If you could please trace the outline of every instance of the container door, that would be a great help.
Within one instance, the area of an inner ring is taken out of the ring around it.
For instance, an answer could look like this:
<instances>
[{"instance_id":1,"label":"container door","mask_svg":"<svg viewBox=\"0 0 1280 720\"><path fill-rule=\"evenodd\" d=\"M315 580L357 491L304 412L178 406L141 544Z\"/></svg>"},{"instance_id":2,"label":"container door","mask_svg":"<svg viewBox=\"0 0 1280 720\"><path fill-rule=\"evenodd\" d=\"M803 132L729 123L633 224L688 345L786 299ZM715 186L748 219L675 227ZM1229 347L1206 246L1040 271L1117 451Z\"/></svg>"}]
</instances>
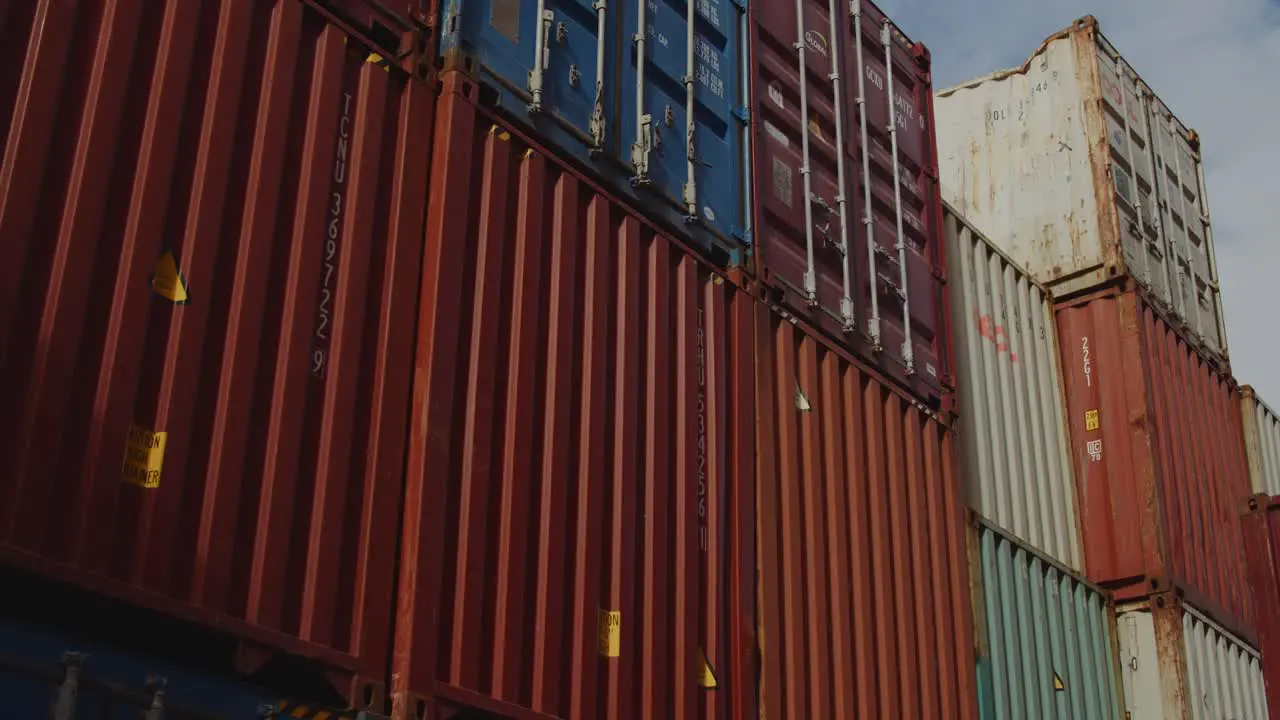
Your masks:
<instances>
[{"instance_id":1,"label":"container door","mask_svg":"<svg viewBox=\"0 0 1280 720\"><path fill-rule=\"evenodd\" d=\"M1104 44L1099 46L1098 65L1112 166L1112 180L1120 214L1120 228L1125 265L1156 296L1168 305L1172 300L1168 251L1160 233L1160 215L1154 185L1154 158L1147 120L1146 94L1132 68Z\"/></svg>"},{"instance_id":2,"label":"container door","mask_svg":"<svg viewBox=\"0 0 1280 720\"><path fill-rule=\"evenodd\" d=\"M861 330L855 310L853 285L855 258L851 251L855 223L849 177L854 167L842 149L851 96L831 76L845 44L840 36L833 43L831 10L844 11L843 3L826 0L805 0L803 17L798 17L794 4L783 2L760 3L755 6L754 87L758 127L757 196L761 261L772 285L784 291L792 308L808 311L809 320L837 338Z\"/></svg>"},{"instance_id":3,"label":"container door","mask_svg":"<svg viewBox=\"0 0 1280 720\"><path fill-rule=\"evenodd\" d=\"M743 164L744 93L738 76L744 27L743 15L731 0L616 0L623 18L623 35L633 41L620 83L619 141L624 162L629 163L633 185L656 201L678 208L687 222L705 226L727 240L745 238Z\"/></svg>"},{"instance_id":4,"label":"container door","mask_svg":"<svg viewBox=\"0 0 1280 720\"><path fill-rule=\"evenodd\" d=\"M942 296L939 204L936 171L936 152L931 125L932 98L928 71L917 61L916 49L873 5L855 0L849 33L854 50L845 72L862 113L851 113L848 147L857 164L853 182L858 221L853 248L861 263L858 301L866 330L888 357L931 387L938 387L945 368L940 340Z\"/></svg>"},{"instance_id":5,"label":"container door","mask_svg":"<svg viewBox=\"0 0 1280 720\"><path fill-rule=\"evenodd\" d=\"M1150 132L1153 138L1158 191L1161 199L1162 224L1171 254L1177 257L1176 273L1178 296L1175 305L1183 321L1212 354L1226 354L1225 332L1220 323L1219 295L1208 212L1204 203L1201 162L1196 137L1179 122L1157 97L1148 104Z\"/></svg>"},{"instance_id":6,"label":"container door","mask_svg":"<svg viewBox=\"0 0 1280 720\"><path fill-rule=\"evenodd\" d=\"M456 66L503 90L501 100L503 109L520 120L549 125L571 139L570 151L579 150L584 154L604 147L610 131L604 114L615 88L608 80L618 27L606 4L587 0L450 0L442 13L441 51L448 67Z\"/></svg>"}]
</instances>

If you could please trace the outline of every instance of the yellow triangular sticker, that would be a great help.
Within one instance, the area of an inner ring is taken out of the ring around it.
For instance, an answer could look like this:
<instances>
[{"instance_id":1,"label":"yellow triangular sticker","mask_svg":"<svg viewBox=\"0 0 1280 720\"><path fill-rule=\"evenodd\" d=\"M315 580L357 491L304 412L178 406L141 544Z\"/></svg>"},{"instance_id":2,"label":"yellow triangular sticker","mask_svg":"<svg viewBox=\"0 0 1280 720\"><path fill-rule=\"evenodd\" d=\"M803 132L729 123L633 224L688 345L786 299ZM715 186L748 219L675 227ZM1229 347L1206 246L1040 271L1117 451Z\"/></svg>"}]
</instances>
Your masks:
<instances>
[{"instance_id":1,"label":"yellow triangular sticker","mask_svg":"<svg viewBox=\"0 0 1280 720\"><path fill-rule=\"evenodd\" d=\"M176 304L185 305L189 303L188 287L171 250L166 250L157 263L150 280L151 288L154 293Z\"/></svg>"},{"instance_id":2,"label":"yellow triangular sticker","mask_svg":"<svg viewBox=\"0 0 1280 720\"><path fill-rule=\"evenodd\" d=\"M714 670L706 657L705 652L700 650L699 657L698 678L697 676L698 685L704 689L715 689L718 685Z\"/></svg>"},{"instance_id":3,"label":"yellow triangular sticker","mask_svg":"<svg viewBox=\"0 0 1280 720\"><path fill-rule=\"evenodd\" d=\"M1055 671L1053 675L1053 687L1056 692L1061 692L1065 690L1065 686L1060 676Z\"/></svg>"}]
</instances>

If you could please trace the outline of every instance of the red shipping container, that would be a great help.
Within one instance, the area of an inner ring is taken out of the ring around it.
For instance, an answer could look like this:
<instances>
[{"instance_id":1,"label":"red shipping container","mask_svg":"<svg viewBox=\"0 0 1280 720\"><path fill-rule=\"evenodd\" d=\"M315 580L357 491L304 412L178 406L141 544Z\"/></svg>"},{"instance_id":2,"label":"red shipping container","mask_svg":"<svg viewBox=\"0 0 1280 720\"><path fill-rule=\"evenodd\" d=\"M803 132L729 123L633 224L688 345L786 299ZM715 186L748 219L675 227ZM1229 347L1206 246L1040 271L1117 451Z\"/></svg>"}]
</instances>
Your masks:
<instances>
[{"instance_id":1,"label":"red shipping container","mask_svg":"<svg viewBox=\"0 0 1280 720\"><path fill-rule=\"evenodd\" d=\"M431 707L475 707L519 718L705 718L753 715L755 676L751 662L754 580L752 529L752 299L565 164L477 105L478 87L459 73L445 72L438 112L421 305L393 672L393 717L433 717Z\"/></svg>"},{"instance_id":2,"label":"red shipping container","mask_svg":"<svg viewBox=\"0 0 1280 720\"><path fill-rule=\"evenodd\" d=\"M755 191L755 264L759 277L774 289L777 301L936 407L953 388L945 273L942 208L938 178L929 51L910 41L869 0L804 0L802 13L792 2L763 2L750 5Z\"/></svg>"},{"instance_id":3,"label":"red shipping container","mask_svg":"<svg viewBox=\"0 0 1280 720\"><path fill-rule=\"evenodd\" d=\"M1244 639L1252 639L1253 613L1246 594L1246 576L1237 509L1250 490L1238 398L1232 378L1221 374L1182 337L1139 291L1111 289L1056 307L1073 458L1075 462L1086 570L1090 580L1114 590L1119 600L1135 599L1164 590L1177 590L1193 605Z\"/></svg>"},{"instance_id":4,"label":"red shipping container","mask_svg":"<svg viewBox=\"0 0 1280 720\"><path fill-rule=\"evenodd\" d=\"M1280 718L1280 496L1269 496L1260 494L1251 497L1246 503L1242 520L1243 540L1248 563L1249 587L1257 619L1258 646L1262 655L1262 665L1269 715Z\"/></svg>"},{"instance_id":5,"label":"red shipping container","mask_svg":"<svg viewBox=\"0 0 1280 720\"><path fill-rule=\"evenodd\" d=\"M120 0L94 3L37 2L8 5L0 25L0 119L0 387L0 559L169 614L217 625L245 641L240 670L248 673L280 651L318 661L348 700L377 703L387 671L415 309L435 96L429 84L367 60L375 41L296 0L149 3ZM427 67L413 51L431 55L424 34L408 33L401 63L417 74Z\"/></svg>"},{"instance_id":6,"label":"red shipping container","mask_svg":"<svg viewBox=\"0 0 1280 720\"><path fill-rule=\"evenodd\" d=\"M931 413L790 318L762 307L758 314L757 349L758 464L757 483L762 716L773 718L976 718L974 650L964 511L952 433Z\"/></svg>"}]
</instances>

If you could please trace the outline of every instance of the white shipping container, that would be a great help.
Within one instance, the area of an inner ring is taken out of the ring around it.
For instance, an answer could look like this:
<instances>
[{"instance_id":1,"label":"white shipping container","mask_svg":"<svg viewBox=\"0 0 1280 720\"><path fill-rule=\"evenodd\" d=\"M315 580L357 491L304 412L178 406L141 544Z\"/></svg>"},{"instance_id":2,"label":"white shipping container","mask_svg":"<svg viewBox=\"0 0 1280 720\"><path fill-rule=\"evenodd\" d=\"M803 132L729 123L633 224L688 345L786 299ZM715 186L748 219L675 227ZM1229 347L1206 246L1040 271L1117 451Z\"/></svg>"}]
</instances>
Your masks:
<instances>
[{"instance_id":1,"label":"white shipping container","mask_svg":"<svg viewBox=\"0 0 1280 720\"><path fill-rule=\"evenodd\" d=\"M1001 71L937 93L935 107L943 195L1058 297L1065 297L1127 275L1137 279L1163 307L1191 332L1208 355L1225 362L1227 347L1198 136L1178 120L1100 32L1093 17L1086 17L1047 39L1021 67Z\"/></svg>"},{"instance_id":2,"label":"white shipping container","mask_svg":"<svg viewBox=\"0 0 1280 720\"><path fill-rule=\"evenodd\" d=\"M1242 402L1243 428L1248 459L1251 490L1255 493L1264 493L1271 496L1280 495L1280 417L1264 402L1257 395L1252 386L1243 386L1241 390Z\"/></svg>"},{"instance_id":3,"label":"white shipping container","mask_svg":"<svg viewBox=\"0 0 1280 720\"><path fill-rule=\"evenodd\" d=\"M1164 720L1175 718L1194 720L1265 720L1268 715L1259 653L1168 593L1157 595L1141 604L1117 608L1117 623L1126 718L1130 720Z\"/></svg>"},{"instance_id":4,"label":"white shipping container","mask_svg":"<svg viewBox=\"0 0 1280 720\"><path fill-rule=\"evenodd\" d=\"M1051 306L1046 291L949 205L944 203L944 223L957 369L957 390L960 407L958 428L962 446L968 503L982 516L1070 569L1083 570L1079 543L1073 474L1064 415L1060 361Z\"/></svg>"}]
</instances>

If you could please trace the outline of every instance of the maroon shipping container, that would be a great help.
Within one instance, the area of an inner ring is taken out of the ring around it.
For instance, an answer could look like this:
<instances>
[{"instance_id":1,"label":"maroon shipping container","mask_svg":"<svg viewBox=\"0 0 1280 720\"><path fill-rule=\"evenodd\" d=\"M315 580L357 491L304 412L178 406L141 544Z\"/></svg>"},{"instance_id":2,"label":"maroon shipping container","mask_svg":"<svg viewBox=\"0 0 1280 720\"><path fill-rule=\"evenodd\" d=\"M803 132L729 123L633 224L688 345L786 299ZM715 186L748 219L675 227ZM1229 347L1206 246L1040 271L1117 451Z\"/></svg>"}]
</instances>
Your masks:
<instances>
[{"instance_id":1,"label":"maroon shipping container","mask_svg":"<svg viewBox=\"0 0 1280 720\"><path fill-rule=\"evenodd\" d=\"M755 262L759 277L774 289L779 302L935 406L950 394L952 359L949 337L941 200L938 182L929 53L922 45L909 41L873 4L864 0L804 0L801 14L791 2L752 3L752 86L755 152Z\"/></svg>"},{"instance_id":2,"label":"maroon shipping container","mask_svg":"<svg viewBox=\"0 0 1280 720\"><path fill-rule=\"evenodd\" d=\"M974 653L963 505L952 434L935 416L787 317L761 307L758 316L757 338L759 611L762 715L771 718L976 718Z\"/></svg>"},{"instance_id":3,"label":"maroon shipping container","mask_svg":"<svg viewBox=\"0 0 1280 720\"><path fill-rule=\"evenodd\" d=\"M0 171L0 509L0 558L13 564L173 615L216 625L246 641L240 671L251 672L279 651L317 660L348 699L377 698L386 676L393 610L395 557L411 380L414 325L435 95L429 84L369 60L372 41L297 0L116 2L8 4L0 24L3 162ZM424 67L410 51L398 60L415 72ZM424 35L406 37L408 50L427 48Z\"/></svg>"},{"instance_id":4,"label":"maroon shipping container","mask_svg":"<svg viewBox=\"0 0 1280 720\"><path fill-rule=\"evenodd\" d=\"M1085 563L1089 579L1114 590L1121 601L1171 589L1183 594L1190 603L1245 639L1252 639L1253 613L1246 592L1246 575L1237 508L1250 491L1238 396L1231 378L1220 373L1175 331L1140 291L1108 290L1056 308L1072 449L1080 501Z\"/></svg>"},{"instance_id":5,"label":"maroon shipping container","mask_svg":"<svg viewBox=\"0 0 1280 720\"><path fill-rule=\"evenodd\" d=\"M710 718L753 715L755 678L750 647L754 569L751 519L753 498L752 299L554 157L477 105L478 87L459 73L445 72L438 114L424 272L393 676L393 717L424 718L432 707L478 707L518 718Z\"/></svg>"},{"instance_id":6,"label":"maroon shipping container","mask_svg":"<svg viewBox=\"0 0 1280 720\"><path fill-rule=\"evenodd\" d=\"M1280 496L1268 496L1260 494L1248 499L1242 520L1244 546L1248 563L1250 592L1257 617L1258 646L1262 655L1262 665L1269 715L1280 718Z\"/></svg>"}]
</instances>

